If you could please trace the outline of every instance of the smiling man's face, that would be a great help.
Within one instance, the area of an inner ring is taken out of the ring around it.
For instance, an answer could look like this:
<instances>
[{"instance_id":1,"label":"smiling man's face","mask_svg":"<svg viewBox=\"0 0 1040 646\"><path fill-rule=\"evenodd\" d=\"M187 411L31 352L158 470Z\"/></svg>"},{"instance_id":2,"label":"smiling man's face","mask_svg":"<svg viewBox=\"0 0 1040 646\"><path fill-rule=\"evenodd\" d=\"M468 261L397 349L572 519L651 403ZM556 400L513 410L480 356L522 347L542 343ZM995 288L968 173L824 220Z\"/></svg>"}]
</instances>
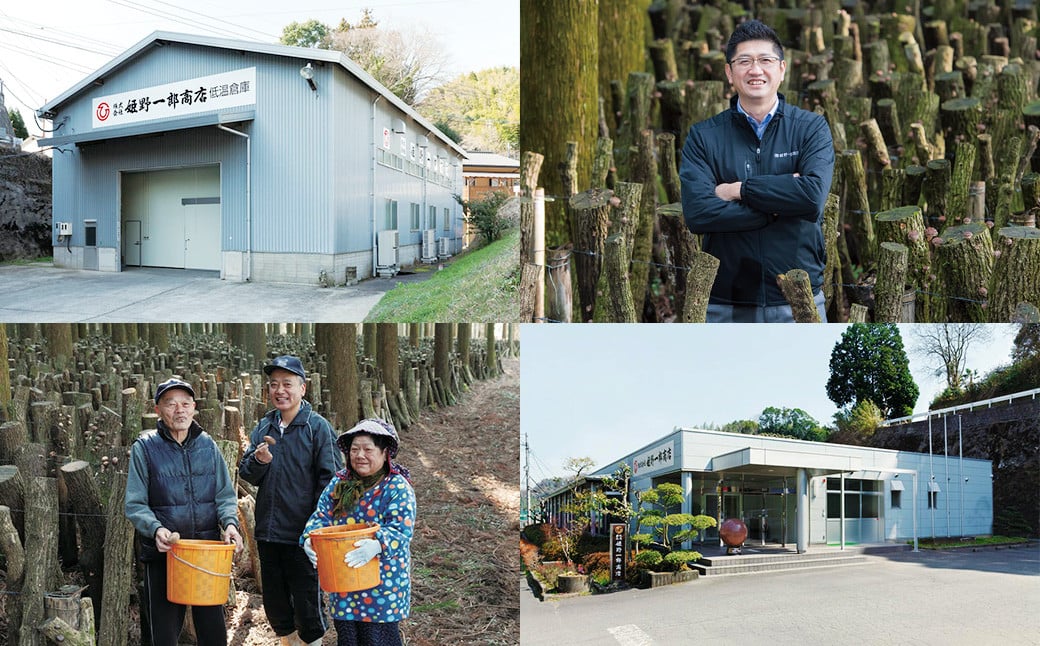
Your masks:
<instances>
[{"instance_id":1,"label":"smiling man's face","mask_svg":"<svg viewBox=\"0 0 1040 646\"><path fill-rule=\"evenodd\" d=\"M731 61L725 68L728 79L741 99L746 103L755 103L775 97L784 79L786 68L786 61L779 58L772 42L767 40L750 40L739 44ZM742 62L753 62L750 66L738 64Z\"/></svg>"},{"instance_id":2,"label":"smiling man's face","mask_svg":"<svg viewBox=\"0 0 1040 646\"><path fill-rule=\"evenodd\" d=\"M273 404L280 412L283 420L286 424L290 422L298 410L306 389L306 385L303 379L294 373L277 368L272 370L268 380L268 386L269 396Z\"/></svg>"}]
</instances>

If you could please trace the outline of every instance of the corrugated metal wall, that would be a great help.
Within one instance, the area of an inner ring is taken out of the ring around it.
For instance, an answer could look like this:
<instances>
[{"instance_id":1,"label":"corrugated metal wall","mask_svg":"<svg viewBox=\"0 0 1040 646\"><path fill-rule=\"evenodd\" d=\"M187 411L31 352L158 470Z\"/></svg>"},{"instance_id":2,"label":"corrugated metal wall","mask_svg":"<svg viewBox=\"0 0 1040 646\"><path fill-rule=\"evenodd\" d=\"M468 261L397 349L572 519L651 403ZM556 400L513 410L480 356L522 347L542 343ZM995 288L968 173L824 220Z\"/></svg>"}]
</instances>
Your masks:
<instances>
[{"instance_id":1,"label":"corrugated metal wall","mask_svg":"<svg viewBox=\"0 0 1040 646\"><path fill-rule=\"evenodd\" d=\"M92 98L254 66L257 70L255 121L230 125L252 137L252 247L255 252L332 254L369 250L372 238L372 138L381 143L382 129L403 118L412 140L426 131L381 99L372 120L372 93L336 64L315 64L315 93L299 75L303 60L175 43L144 50L139 57L104 80L105 84L81 95L64 107L56 121L69 117L60 135L91 131ZM98 219L98 247L118 247L119 172L220 163L224 251L246 250L245 141L213 126L67 147L66 153L54 155L54 221L74 221L73 245L82 244L82 220ZM447 188L426 180L426 199L422 200L424 179L376 164L375 183L376 229L383 229L385 199L398 199L401 245L420 243L421 234L410 229L409 203L422 203L424 223L428 204L438 208L438 237L442 237L443 208L459 213L451 193L461 191L461 172L455 187ZM431 135L431 150L454 159L459 155Z\"/></svg>"}]
</instances>

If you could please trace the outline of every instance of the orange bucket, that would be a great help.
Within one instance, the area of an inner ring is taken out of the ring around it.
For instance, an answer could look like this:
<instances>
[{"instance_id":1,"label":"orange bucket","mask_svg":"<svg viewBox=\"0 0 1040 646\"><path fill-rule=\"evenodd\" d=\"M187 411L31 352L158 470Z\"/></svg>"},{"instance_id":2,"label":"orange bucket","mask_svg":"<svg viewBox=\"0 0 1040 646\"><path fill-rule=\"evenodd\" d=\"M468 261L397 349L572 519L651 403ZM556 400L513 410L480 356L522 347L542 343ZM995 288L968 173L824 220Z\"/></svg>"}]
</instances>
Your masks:
<instances>
[{"instance_id":1,"label":"orange bucket","mask_svg":"<svg viewBox=\"0 0 1040 646\"><path fill-rule=\"evenodd\" d=\"M218 541L206 540L181 539L174 544L167 558L167 599L173 603L195 606L206 606L223 605L228 599L233 553L236 546Z\"/></svg>"},{"instance_id":2,"label":"orange bucket","mask_svg":"<svg viewBox=\"0 0 1040 646\"><path fill-rule=\"evenodd\" d=\"M359 568L350 567L343 562L345 554L355 549L354 543L360 539L373 538L380 525L373 523L328 526L310 532L309 536L318 559L318 570L320 587L327 592L351 592L374 588L380 584L379 563L378 556Z\"/></svg>"}]
</instances>

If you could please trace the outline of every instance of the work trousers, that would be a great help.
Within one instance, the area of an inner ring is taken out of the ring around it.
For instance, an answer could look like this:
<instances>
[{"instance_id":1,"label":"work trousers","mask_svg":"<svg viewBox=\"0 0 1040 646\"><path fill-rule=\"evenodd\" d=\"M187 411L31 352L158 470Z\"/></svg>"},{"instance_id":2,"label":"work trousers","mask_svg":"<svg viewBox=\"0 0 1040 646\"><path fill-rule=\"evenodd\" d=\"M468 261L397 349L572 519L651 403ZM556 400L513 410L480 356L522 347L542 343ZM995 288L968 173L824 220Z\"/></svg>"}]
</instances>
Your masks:
<instances>
[{"instance_id":1,"label":"work trousers","mask_svg":"<svg viewBox=\"0 0 1040 646\"><path fill-rule=\"evenodd\" d=\"M158 560L144 562L144 592L143 605L148 617L148 623L152 646L176 646L180 635L188 606L169 602L167 598L167 567L165 557ZM198 646L227 646L227 633L223 604L213 606L192 606L192 615Z\"/></svg>"},{"instance_id":2,"label":"work trousers","mask_svg":"<svg viewBox=\"0 0 1040 646\"><path fill-rule=\"evenodd\" d=\"M709 303L706 314L707 323L780 323L795 322L791 305L766 306L762 307L756 306L716 304ZM814 303L819 314L821 322L827 322L825 297L822 290L814 295Z\"/></svg>"},{"instance_id":3,"label":"work trousers","mask_svg":"<svg viewBox=\"0 0 1040 646\"><path fill-rule=\"evenodd\" d=\"M397 622L382 623L334 620L338 639L337 646L403 646Z\"/></svg>"},{"instance_id":4,"label":"work trousers","mask_svg":"<svg viewBox=\"0 0 1040 646\"><path fill-rule=\"evenodd\" d=\"M300 545L257 541L261 565L264 609L271 627L278 636L285 636L297 631L304 644L322 638L328 627L324 616L322 598L319 588L317 572Z\"/></svg>"}]
</instances>

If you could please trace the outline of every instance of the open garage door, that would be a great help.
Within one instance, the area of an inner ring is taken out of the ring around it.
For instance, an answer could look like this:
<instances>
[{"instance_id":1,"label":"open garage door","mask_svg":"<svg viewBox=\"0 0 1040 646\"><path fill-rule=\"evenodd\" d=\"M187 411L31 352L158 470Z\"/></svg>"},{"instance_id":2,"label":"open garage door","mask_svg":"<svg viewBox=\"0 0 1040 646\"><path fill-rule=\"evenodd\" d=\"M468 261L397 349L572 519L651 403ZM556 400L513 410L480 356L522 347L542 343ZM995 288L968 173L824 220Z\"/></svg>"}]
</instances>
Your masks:
<instances>
[{"instance_id":1,"label":"open garage door","mask_svg":"<svg viewBox=\"0 0 1040 646\"><path fill-rule=\"evenodd\" d=\"M200 167L146 172L124 172L122 178L122 225L123 266L134 265L190 269L221 270L221 228L220 173L218 165Z\"/></svg>"}]
</instances>

